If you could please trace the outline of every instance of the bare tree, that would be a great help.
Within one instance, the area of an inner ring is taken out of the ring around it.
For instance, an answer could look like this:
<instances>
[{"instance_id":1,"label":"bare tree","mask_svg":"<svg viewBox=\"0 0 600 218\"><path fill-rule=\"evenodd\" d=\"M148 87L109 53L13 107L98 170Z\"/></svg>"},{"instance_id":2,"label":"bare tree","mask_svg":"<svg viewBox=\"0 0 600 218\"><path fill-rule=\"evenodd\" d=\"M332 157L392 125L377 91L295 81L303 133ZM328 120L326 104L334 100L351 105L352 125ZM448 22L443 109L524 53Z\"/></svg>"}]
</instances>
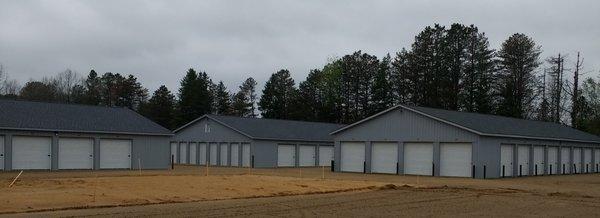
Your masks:
<instances>
[{"instance_id":1,"label":"bare tree","mask_svg":"<svg viewBox=\"0 0 600 218\"><path fill-rule=\"evenodd\" d=\"M66 70L49 79L45 79L44 83L54 86L56 90L58 100L66 102L73 102L73 92L76 86L83 86L83 78L77 72L67 69Z\"/></svg>"},{"instance_id":2,"label":"bare tree","mask_svg":"<svg viewBox=\"0 0 600 218\"><path fill-rule=\"evenodd\" d=\"M582 100L579 88L579 76L583 74L581 71L583 67L583 58L580 57L580 52L578 52L574 70L573 75L573 86L571 95L572 99L571 98L572 103L571 108L571 126L575 128L579 128L581 119L580 114L581 108L582 110L583 98Z\"/></svg>"},{"instance_id":3,"label":"bare tree","mask_svg":"<svg viewBox=\"0 0 600 218\"><path fill-rule=\"evenodd\" d=\"M564 64L566 58L559 53L558 56L553 57L549 57L546 61L550 66L548 72L551 80L550 85L550 101L552 116L552 121L557 123L561 123L563 111L564 111L565 98L563 97L564 93L563 91L565 87L564 73L565 69Z\"/></svg>"}]
</instances>

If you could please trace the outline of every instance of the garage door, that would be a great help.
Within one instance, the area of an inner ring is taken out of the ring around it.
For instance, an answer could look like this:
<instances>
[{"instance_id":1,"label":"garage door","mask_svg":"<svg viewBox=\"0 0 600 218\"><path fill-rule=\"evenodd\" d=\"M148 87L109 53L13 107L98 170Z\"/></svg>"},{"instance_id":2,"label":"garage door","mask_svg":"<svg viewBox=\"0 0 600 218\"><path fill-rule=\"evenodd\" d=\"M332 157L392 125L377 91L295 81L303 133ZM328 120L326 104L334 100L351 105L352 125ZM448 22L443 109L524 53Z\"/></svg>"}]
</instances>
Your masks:
<instances>
[{"instance_id":1,"label":"garage door","mask_svg":"<svg viewBox=\"0 0 600 218\"><path fill-rule=\"evenodd\" d=\"M177 150L178 146L178 143L176 142L171 142L171 157L173 158L173 162L175 163L179 163L178 157L177 153L178 154Z\"/></svg>"},{"instance_id":2,"label":"garage door","mask_svg":"<svg viewBox=\"0 0 600 218\"><path fill-rule=\"evenodd\" d=\"M573 173L581 173L582 163L581 152L581 148L574 148L573 151Z\"/></svg>"},{"instance_id":3,"label":"garage door","mask_svg":"<svg viewBox=\"0 0 600 218\"><path fill-rule=\"evenodd\" d=\"M244 167L250 167L251 165L250 145L251 144L248 144L244 143L243 145L242 143L242 163Z\"/></svg>"},{"instance_id":4,"label":"garage door","mask_svg":"<svg viewBox=\"0 0 600 218\"><path fill-rule=\"evenodd\" d=\"M364 172L365 152L365 144L362 142L343 142L339 145L341 145L341 171L346 172Z\"/></svg>"},{"instance_id":5,"label":"garage door","mask_svg":"<svg viewBox=\"0 0 600 218\"><path fill-rule=\"evenodd\" d=\"M229 157L228 148L228 144L224 143L221 143L220 148L220 166L228 166L228 155Z\"/></svg>"},{"instance_id":6,"label":"garage door","mask_svg":"<svg viewBox=\"0 0 600 218\"><path fill-rule=\"evenodd\" d=\"M514 145L501 145L501 152L500 175L503 177L509 177L513 176L513 151Z\"/></svg>"},{"instance_id":7,"label":"garage door","mask_svg":"<svg viewBox=\"0 0 600 218\"><path fill-rule=\"evenodd\" d=\"M581 172L590 173L592 170L592 150L590 149L584 149L584 166L582 169L583 171Z\"/></svg>"},{"instance_id":8,"label":"garage door","mask_svg":"<svg viewBox=\"0 0 600 218\"><path fill-rule=\"evenodd\" d=\"M105 169L127 169L131 168L131 148L132 144L130 140L112 140L107 139L103 140L100 140L100 168Z\"/></svg>"},{"instance_id":9,"label":"garage door","mask_svg":"<svg viewBox=\"0 0 600 218\"><path fill-rule=\"evenodd\" d=\"M278 145L278 165L276 166L283 167L291 167L295 166L295 145Z\"/></svg>"},{"instance_id":10,"label":"garage door","mask_svg":"<svg viewBox=\"0 0 600 218\"><path fill-rule=\"evenodd\" d=\"M5 162L4 158L5 154L4 156L4 137L2 136L0 136L0 170L4 170L4 160Z\"/></svg>"},{"instance_id":11,"label":"garage door","mask_svg":"<svg viewBox=\"0 0 600 218\"><path fill-rule=\"evenodd\" d=\"M433 169L433 143L406 143L404 146L404 174L415 175L432 175Z\"/></svg>"},{"instance_id":12,"label":"garage door","mask_svg":"<svg viewBox=\"0 0 600 218\"><path fill-rule=\"evenodd\" d=\"M13 138L12 147L12 169L51 169L51 147L52 141L50 137L22 137L18 136Z\"/></svg>"},{"instance_id":13,"label":"garage door","mask_svg":"<svg viewBox=\"0 0 600 218\"><path fill-rule=\"evenodd\" d=\"M207 164L206 159L207 161L207 144L205 143L200 143L198 144L199 148L199 156L198 160L200 165L205 165Z\"/></svg>"},{"instance_id":14,"label":"garage door","mask_svg":"<svg viewBox=\"0 0 600 218\"><path fill-rule=\"evenodd\" d=\"M595 171L596 173L600 172L600 149L596 149L594 150L595 164Z\"/></svg>"},{"instance_id":15,"label":"garage door","mask_svg":"<svg viewBox=\"0 0 600 218\"><path fill-rule=\"evenodd\" d=\"M562 147L561 150L561 173L564 174L569 174L571 173L571 169L572 167L570 163L570 148L566 147Z\"/></svg>"},{"instance_id":16,"label":"garage door","mask_svg":"<svg viewBox=\"0 0 600 218\"><path fill-rule=\"evenodd\" d=\"M316 146L308 146L302 145L300 146L299 147L299 166L315 166L316 158Z\"/></svg>"},{"instance_id":17,"label":"garage door","mask_svg":"<svg viewBox=\"0 0 600 218\"><path fill-rule=\"evenodd\" d=\"M533 175L543 175L544 169L544 147L538 146L534 146L533 154L533 165L534 163L533 170Z\"/></svg>"},{"instance_id":18,"label":"garage door","mask_svg":"<svg viewBox=\"0 0 600 218\"><path fill-rule=\"evenodd\" d=\"M210 151L209 159L210 165L216 165L218 164L217 160L218 154L218 145L216 143L212 143L210 144L209 153Z\"/></svg>"},{"instance_id":19,"label":"garage door","mask_svg":"<svg viewBox=\"0 0 600 218\"><path fill-rule=\"evenodd\" d=\"M93 169L93 139L85 138L59 138L58 169Z\"/></svg>"},{"instance_id":20,"label":"garage door","mask_svg":"<svg viewBox=\"0 0 600 218\"><path fill-rule=\"evenodd\" d=\"M189 163L195 165L197 165L197 154L198 156L197 149L197 143L190 143L189 150Z\"/></svg>"},{"instance_id":21,"label":"garage door","mask_svg":"<svg viewBox=\"0 0 600 218\"><path fill-rule=\"evenodd\" d=\"M183 164L187 164L188 162L188 151L187 153L188 148L188 144L185 142L181 142L179 145L179 153L180 163Z\"/></svg>"},{"instance_id":22,"label":"garage door","mask_svg":"<svg viewBox=\"0 0 600 218\"><path fill-rule=\"evenodd\" d=\"M573 151L573 173L582 173L583 165L582 149L580 148L574 148Z\"/></svg>"},{"instance_id":23,"label":"garage door","mask_svg":"<svg viewBox=\"0 0 600 218\"><path fill-rule=\"evenodd\" d=\"M398 143L382 142L372 142L371 168L371 172L375 173L379 173L396 174L398 165Z\"/></svg>"},{"instance_id":24,"label":"garage door","mask_svg":"<svg viewBox=\"0 0 600 218\"><path fill-rule=\"evenodd\" d=\"M231 166L239 167L239 145L238 143L235 143L231 144Z\"/></svg>"},{"instance_id":25,"label":"garage door","mask_svg":"<svg viewBox=\"0 0 600 218\"><path fill-rule=\"evenodd\" d=\"M548 150L548 173L552 175L553 175L557 174L558 170L558 148L556 147L549 147Z\"/></svg>"},{"instance_id":26,"label":"garage door","mask_svg":"<svg viewBox=\"0 0 600 218\"><path fill-rule=\"evenodd\" d=\"M331 166L331 162L334 158L334 147L332 146L319 146L319 166Z\"/></svg>"},{"instance_id":27,"label":"garage door","mask_svg":"<svg viewBox=\"0 0 600 218\"><path fill-rule=\"evenodd\" d=\"M530 146L518 146L517 155L518 160L517 171L518 175L522 176L526 176L529 175L529 154Z\"/></svg>"},{"instance_id":28,"label":"garage door","mask_svg":"<svg viewBox=\"0 0 600 218\"><path fill-rule=\"evenodd\" d=\"M471 177L472 173L472 143L440 143L440 176L463 177Z\"/></svg>"}]
</instances>

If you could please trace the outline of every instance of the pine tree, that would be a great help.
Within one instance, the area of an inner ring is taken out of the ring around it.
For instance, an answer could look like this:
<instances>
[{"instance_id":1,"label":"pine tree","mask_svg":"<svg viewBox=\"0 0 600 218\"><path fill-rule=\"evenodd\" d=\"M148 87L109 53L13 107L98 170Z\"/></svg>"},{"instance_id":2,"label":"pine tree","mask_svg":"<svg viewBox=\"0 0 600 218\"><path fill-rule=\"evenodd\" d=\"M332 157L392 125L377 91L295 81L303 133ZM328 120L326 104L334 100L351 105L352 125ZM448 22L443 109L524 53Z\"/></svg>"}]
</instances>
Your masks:
<instances>
[{"instance_id":1,"label":"pine tree","mask_svg":"<svg viewBox=\"0 0 600 218\"><path fill-rule=\"evenodd\" d=\"M233 115L244 117L256 117L256 97L255 88L257 84L255 80L251 77L246 79L239 88L239 90L233 97L232 101Z\"/></svg>"},{"instance_id":2,"label":"pine tree","mask_svg":"<svg viewBox=\"0 0 600 218\"><path fill-rule=\"evenodd\" d=\"M386 109L393 105L393 93L391 81L391 58L389 54L381 60L379 68L375 76L373 83L372 100L373 104L368 112L367 116L377 113Z\"/></svg>"},{"instance_id":3,"label":"pine tree","mask_svg":"<svg viewBox=\"0 0 600 218\"><path fill-rule=\"evenodd\" d=\"M162 85L155 91L149 101L141 106L140 111L141 114L157 123L162 126L169 129L173 129L175 127L174 124L175 104L176 106L175 96L168 90L166 86Z\"/></svg>"},{"instance_id":4,"label":"pine tree","mask_svg":"<svg viewBox=\"0 0 600 218\"><path fill-rule=\"evenodd\" d=\"M210 88L212 83L205 72L198 73L193 69L189 69L184 77L181 81L181 85L179 91L179 98L176 122L178 126L185 124L205 114L210 113L212 109L213 97Z\"/></svg>"},{"instance_id":5,"label":"pine tree","mask_svg":"<svg viewBox=\"0 0 600 218\"><path fill-rule=\"evenodd\" d=\"M508 116L520 118L527 118L531 115L532 109L532 104L535 99L535 90L538 82L535 73L540 64L539 57L541 50L530 37L523 34L518 33L509 37L502 45L498 53L499 61L499 72L497 85L500 97L499 102L498 114Z\"/></svg>"},{"instance_id":6,"label":"pine tree","mask_svg":"<svg viewBox=\"0 0 600 218\"><path fill-rule=\"evenodd\" d=\"M294 119L298 115L297 106L298 92L294 81L291 77L290 72L286 69L282 69L272 75L265 85L262 96L258 104L262 117L268 118L285 119Z\"/></svg>"},{"instance_id":7,"label":"pine tree","mask_svg":"<svg viewBox=\"0 0 600 218\"><path fill-rule=\"evenodd\" d=\"M466 30L467 35L466 39L465 55L463 63L463 70L460 88L458 95L459 102L458 106L460 110L471 112L486 113L492 113L494 108L493 95L493 84L495 69L494 54L494 50L489 48L489 43L487 38L484 33L479 33L477 28L471 24Z\"/></svg>"},{"instance_id":8,"label":"pine tree","mask_svg":"<svg viewBox=\"0 0 600 218\"><path fill-rule=\"evenodd\" d=\"M376 56L371 55L358 51L350 55L344 56L341 60L341 81L342 83L341 90L343 102L343 111L342 122L351 123L366 117L371 110L372 102L371 103L373 79L379 68L379 61Z\"/></svg>"},{"instance_id":9,"label":"pine tree","mask_svg":"<svg viewBox=\"0 0 600 218\"><path fill-rule=\"evenodd\" d=\"M231 96L227 90L226 86L224 85L223 81L219 81L218 85L214 88L214 105L215 109L214 110L215 114L229 115L232 114Z\"/></svg>"}]
</instances>

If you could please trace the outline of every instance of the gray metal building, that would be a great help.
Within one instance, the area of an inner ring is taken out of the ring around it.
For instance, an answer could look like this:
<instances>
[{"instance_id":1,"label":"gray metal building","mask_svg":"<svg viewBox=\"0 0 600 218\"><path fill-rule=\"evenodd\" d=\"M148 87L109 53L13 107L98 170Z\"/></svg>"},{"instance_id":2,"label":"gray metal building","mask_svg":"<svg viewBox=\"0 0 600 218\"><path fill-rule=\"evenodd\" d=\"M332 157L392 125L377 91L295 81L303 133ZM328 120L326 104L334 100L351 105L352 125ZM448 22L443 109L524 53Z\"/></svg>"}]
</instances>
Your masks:
<instances>
[{"instance_id":1,"label":"gray metal building","mask_svg":"<svg viewBox=\"0 0 600 218\"><path fill-rule=\"evenodd\" d=\"M333 138L329 133L343 126L337 124L297 121L255 118L248 118L214 115L205 115L177 129L171 143L171 153L176 163L183 164L228 166L245 167L292 167L329 166L333 157Z\"/></svg>"},{"instance_id":2,"label":"gray metal building","mask_svg":"<svg viewBox=\"0 0 600 218\"><path fill-rule=\"evenodd\" d=\"M375 115L335 131L331 133L335 142L335 171L349 172L380 173L460 177L493 178L519 176L600 172L600 137L565 126L553 123L526 120L490 115L451 111L421 107L398 105Z\"/></svg>"},{"instance_id":3,"label":"gray metal building","mask_svg":"<svg viewBox=\"0 0 600 218\"><path fill-rule=\"evenodd\" d=\"M168 169L170 162L169 141L173 133L133 111L126 108L93 106L69 104L33 102L9 100L0 100L0 170L51 170L74 169L138 169L141 164L142 169Z\"/></svg>"}]
</instances>

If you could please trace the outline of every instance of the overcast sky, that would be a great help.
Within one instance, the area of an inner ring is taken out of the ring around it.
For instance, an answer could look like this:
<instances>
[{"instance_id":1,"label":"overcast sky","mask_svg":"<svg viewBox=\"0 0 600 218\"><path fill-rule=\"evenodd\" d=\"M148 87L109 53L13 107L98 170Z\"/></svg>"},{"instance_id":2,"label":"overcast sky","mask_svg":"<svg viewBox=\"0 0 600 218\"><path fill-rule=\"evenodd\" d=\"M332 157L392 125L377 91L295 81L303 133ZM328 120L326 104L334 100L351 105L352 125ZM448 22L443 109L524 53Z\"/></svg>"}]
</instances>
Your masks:
<instances>
[{"instance_id":1,"label":"overcast sky","mask_svg":"<svg viewBox=\"0 0 600 218\"><path fill-rule=\"evenodd\" d=\"M100 73L115 72L135 75L151 92L163 83L175 91L188 67L206 71L214 81L223 80L232 91L247 77L253 76L262 86L271 74L282 68L289 69L297 83L303 80L310 69L321 68L331 57L339 57L359 49L381 57L388 53L394 53L411 44L415 35L428 25L438 23L448 26L453 23L474 24L489 37L492 47L496 50L502 41L517 31L531 36L543 49L542 59L560 52L569 54L568 66L572 66L577 51L581 51L585 59L586 75L596 77L600 69L600 1L531 1L486 1L482 0L462 1L426 1L422 0L402 1L309 1L305 0L287 1L278 0L272 1L76 1L16 1L0 0L0 60L10 77L23 83L29 80L50 76L69 68L85 76L91 68Z\"/></svg>"}]
</instances>

